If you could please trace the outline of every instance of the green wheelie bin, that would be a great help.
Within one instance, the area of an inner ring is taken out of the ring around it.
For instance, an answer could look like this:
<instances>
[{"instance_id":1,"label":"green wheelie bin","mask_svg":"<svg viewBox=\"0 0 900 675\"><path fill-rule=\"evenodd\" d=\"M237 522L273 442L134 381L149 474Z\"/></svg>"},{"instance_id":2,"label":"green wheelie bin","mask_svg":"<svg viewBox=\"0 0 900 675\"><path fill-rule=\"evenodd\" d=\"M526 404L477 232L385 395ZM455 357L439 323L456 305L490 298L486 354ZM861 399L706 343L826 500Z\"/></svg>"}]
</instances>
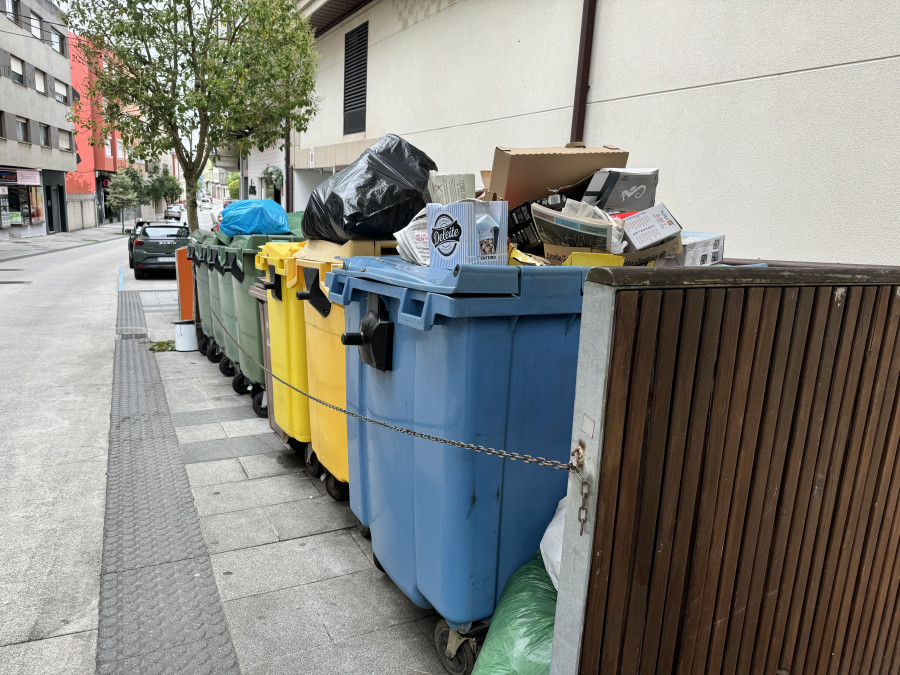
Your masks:
<instances>
[{"instance_id":1,"label":"green wheelie bin","mask_svg":"<svg viewBox=\"0 0 900 675\"><path fill-rule=\"evenodd\" d=\"M214 363L219 363L225 355L225 347L228 340L223 326L224 320L222 311L220 293L219 274L215 268L222 248L230 243L231 238L219 232L215 234L215 238L205 245L206 251L206 264L208 271L208 280L212 329L214 342L207 350L207 358Z\"/></svg>"},{"instance_id":2,"label":"green wheelie bin","mask_svg":"<svg viewBox=\"0 0 900 675\"><path fill-rule=\"evenodd\" d=\"M301 241L302 237L291 235L240 235L233 238L230 246L225 249L226 261L224 268L230 272L236 319L236 336L243 350L239 349L239 372L234 376L233 389L238 393L256 396L265 389L265 372L257 363L263 363L264 359L263 339L259 316L258 301L249 293L251 286L259 282L262 275L256 268L255 259L262 246L269 242L281 241L286 242Z\"/></svg>"},{"instance_id":3,"label":"green wheelie bin","mask_svg":"<svg viewBox=\"0 0 900 675\"><path fill-rule=\"evenodd\" d=\"M231 241L228 245L218 246L217 254L213 269L215 281L218 285L219 297L219 311L218 316L224 326L222 330L224 338L220 345L224 355L219 364L219 370L224 376L233 378L237 375L240 358L240 350L238 346L237 321L231 271L231 261L233 257L229 255ZM246 239L247 235L240 235L232 239Z\"/></svg>"},{"instance_id":4,"label":"green wheelie bin","mask_svg":"<svg viewBox=\"0 0 900 675\"><path fill-rule=\"evenodd\" d=\"M199 344L199 352L205 356L210 343L213 338L213 330L210 312L209 284L208 279L208 269L205 263L206 252L205 245L212 233L200 230L193 232L192 238L188 246L188 253L193 264L194 278L197 302L196 303L195 320L199 325L203 335Z\"/></svg>"}]
</instances>

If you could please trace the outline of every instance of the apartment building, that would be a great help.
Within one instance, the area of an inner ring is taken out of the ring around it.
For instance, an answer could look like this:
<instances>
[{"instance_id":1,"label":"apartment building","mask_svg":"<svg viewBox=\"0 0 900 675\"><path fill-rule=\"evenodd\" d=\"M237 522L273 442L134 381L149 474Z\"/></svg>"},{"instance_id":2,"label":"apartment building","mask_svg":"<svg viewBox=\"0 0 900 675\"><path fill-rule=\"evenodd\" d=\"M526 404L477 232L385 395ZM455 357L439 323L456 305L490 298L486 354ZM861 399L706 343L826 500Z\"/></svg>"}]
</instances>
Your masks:
<instances>
[{"instance_id":1,"label":"apartment building","mask_svg":"<svg viewBox=\"0 0 900 675\"><path fill-rule=\"evenodd\" d=\"M728 256L845 262L899 264L893 202L900 179L900 129L896 114L900 79L900 3L889 0L861 0L857 2L774 3L599 0L300 0L315 30L320 58L316 86L321 108L305 133L292 135L289 158L294 210L303 210L313 188L389 131L399 134L429 154L443 172L490 170L495 147L557 147L578 139L590 146L615 145L630 151L629 166L660 168L658 196L687 229L727 234ZM861 231L846 219L851 214L865 223ZM596 13L582 31L583 18L589 9ZM589 76L576 87L580 70ZM248 179L259 181L253 164ZM573 140L573 121L582 127Z\"/></svg>"},{"instance_id":2,"label":"apartment building","mask_svg":"<svg viewBox=\"0 0 900 675\"><path fill-rule=\"evenodd\" d=\"M65 173L76 168L76 155L72 124L67 118L73 97L69 64L69 39L56 5L48 0L0 0L0 239L31 237L69 229L66 205Z\"/></svg>"}]
</instances>

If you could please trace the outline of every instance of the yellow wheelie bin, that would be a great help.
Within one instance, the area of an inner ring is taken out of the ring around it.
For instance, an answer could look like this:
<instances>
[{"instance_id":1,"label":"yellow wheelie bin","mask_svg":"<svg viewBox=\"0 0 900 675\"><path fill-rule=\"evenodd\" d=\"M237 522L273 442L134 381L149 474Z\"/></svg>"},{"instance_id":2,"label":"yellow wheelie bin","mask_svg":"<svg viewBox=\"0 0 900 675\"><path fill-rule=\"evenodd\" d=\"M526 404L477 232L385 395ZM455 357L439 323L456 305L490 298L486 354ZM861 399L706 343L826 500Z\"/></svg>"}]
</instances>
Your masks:
<instances>
[{"instance_id":1,"label":"yellow wheelie bin","mask_svg":"<svg viewBox=\"0 0 900 675\"><path fill-rule=\"evenodd\" d=\"M254 410L259 405L261 411L271 402L276 423L289 437L289 443L296 451L303 451L311 440L310 423L310 404L307 398L291 389L275 378L279 378L303 391L308 391L306 332L304 318L305 305L296 294L305 290L293 255L304 246L303 242L269 242L260 247L261 251L256 257L256 268L266 272L264 283L267 293L267 303L269 323L269 347L273 379L272 390L264 392L260 405L254 399Z\"/></svg>"},{"instance_id":2,"label":"yellow wheelie bin","mask_svg":"<svg viewBox=\"0 0 900 675\"><path fill-rule=\"evenodd\" d=\"M298 287L303 289L296 296L304 300L308 383L310 395L341 408L346 408L346 349L341 341L341 335L345 332L344 307L329 301L325 275L335 267L342 266L341 257L396 255L396 240L387 241L353 240L343 245L321 240L312 240L292 255L297 267ZM347 433L347 421L345 415L315 402L309 402L309 417L311 428L311 441L305 452L307 467L313 476L326 472L325 484L327 492L336 500L346 500L349 496L349 479Z\"/></svg>"}]
</instances>

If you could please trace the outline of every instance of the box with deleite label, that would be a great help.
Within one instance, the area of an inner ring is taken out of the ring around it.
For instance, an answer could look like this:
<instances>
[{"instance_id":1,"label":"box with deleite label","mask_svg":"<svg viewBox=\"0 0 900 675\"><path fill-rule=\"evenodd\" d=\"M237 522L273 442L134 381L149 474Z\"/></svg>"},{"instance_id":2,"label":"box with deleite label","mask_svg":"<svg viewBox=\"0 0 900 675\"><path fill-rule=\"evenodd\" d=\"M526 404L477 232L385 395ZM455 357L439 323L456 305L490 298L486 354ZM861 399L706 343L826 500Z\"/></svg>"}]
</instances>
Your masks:
<instances>
[{"instance_id":1,"label":"box with deleite label","mask_svg":"<svg viewBox=\"0 0 900 675\"><path fill-rule=\"evenodd\" d=\"M508 203L504 201L489 202L470 200L445 205L433 203L426 205L429 242L430 266L451 269L463 264L493 266L507 265L507 229Z\"/></svg>"}]
</instances>

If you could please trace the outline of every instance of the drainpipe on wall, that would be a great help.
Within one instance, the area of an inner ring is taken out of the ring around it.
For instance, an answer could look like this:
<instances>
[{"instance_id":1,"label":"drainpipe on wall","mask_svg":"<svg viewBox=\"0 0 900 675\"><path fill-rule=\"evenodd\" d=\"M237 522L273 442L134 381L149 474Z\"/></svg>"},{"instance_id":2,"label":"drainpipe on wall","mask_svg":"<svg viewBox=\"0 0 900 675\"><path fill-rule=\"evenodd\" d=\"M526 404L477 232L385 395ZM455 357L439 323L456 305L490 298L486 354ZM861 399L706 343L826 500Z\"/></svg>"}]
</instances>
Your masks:
<instances>
[{"instance_id":1,"label":"drainpipe on wall","mask_svg":"<svg viewBox=\"0 0 900 675\"><path fill-rule=\"evenodd\" d=\"M579 142L583 141L590 68L596 11L599 0L584 0L583 7L579 49L577 63L577 69L570 142Z\"/></svg>"}]
</instances>

